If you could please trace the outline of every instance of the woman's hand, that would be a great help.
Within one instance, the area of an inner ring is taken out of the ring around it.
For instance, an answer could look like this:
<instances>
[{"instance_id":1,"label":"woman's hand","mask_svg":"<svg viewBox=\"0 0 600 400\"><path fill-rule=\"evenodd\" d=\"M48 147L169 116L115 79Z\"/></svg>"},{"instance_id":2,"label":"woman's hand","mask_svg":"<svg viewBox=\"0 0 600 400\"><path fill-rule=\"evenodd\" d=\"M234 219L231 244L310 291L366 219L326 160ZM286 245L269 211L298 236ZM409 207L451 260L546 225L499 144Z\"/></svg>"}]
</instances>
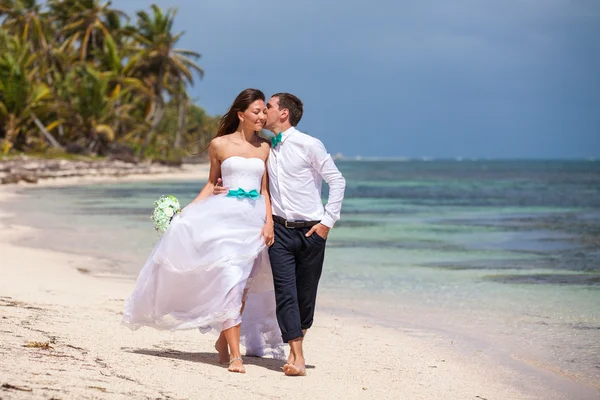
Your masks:
<instances>
[{"instance_id":1,"label":"woman's hand","mask_svg":"<svg viewBox=\"0 0 600 400\"><path fill-rule=\"evenodd\" d=\"M213 194L216 195L220 195L228 192L230 190L227 188L223 187L222 180L221 178L218 178L213 190Z\"/></svg>"},{"instance_id":2,"label":"woman's hand","mask_svg":"<svg viewBox=\"0 0 600 400\"><path fill-rule=\"evenodd\" d=\"M265 243L267 246L271 246L274 242L274 231L273 222L266 222L262 230L261 236L264 238Z\"/></svg>"}]
</instances>

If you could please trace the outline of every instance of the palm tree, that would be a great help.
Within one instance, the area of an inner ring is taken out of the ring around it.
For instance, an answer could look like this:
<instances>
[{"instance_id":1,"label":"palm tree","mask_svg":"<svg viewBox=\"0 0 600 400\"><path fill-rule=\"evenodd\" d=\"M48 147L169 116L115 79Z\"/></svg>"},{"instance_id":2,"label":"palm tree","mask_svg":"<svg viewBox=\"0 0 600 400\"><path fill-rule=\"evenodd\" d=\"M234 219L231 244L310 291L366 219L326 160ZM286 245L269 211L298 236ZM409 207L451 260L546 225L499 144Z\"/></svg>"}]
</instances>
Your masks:
<instances>
[{"instance_id":1,"label":"palm tree","mask_svg":"<svg viewBox=\"0 0 600 400\"><path fill-rule=\"evenodd\" d=\"M62 35L67 39L65 44L68 49L74 48L76 43L79 43L80 60L84 61L88 58L89 52L95 49L102 48L103 39L107 37L112 37L109 26L117 24L121 17L127 18L127 15L121 11L110 7L112 3L109 1L101 4L99 0L50 0L48 4L51 12L60 23L62 27L59 32Z\"/></svg>"},{"instance_id":2,"label":"palm tree","mask_svg":"<svg viewBox=\"0 0 600 400\"><path fill-rule=\"evenodd\" d=\"M164 105L163 92L168 85L177 85L180 80L193 85L194 81L192 72L195 71L201 78L203 74L203 69L190 58L198 59L200 54L191 50L179 49L175 47L184 32L173 35L172 31L176 10L170 7L165 14L157 5L152 4L152 16L143 10L138 12L137 28L133 29L134 37L139 43L142 49L136 69L139 74L148 77L153 89L154 96L148 117L151 121L150 129L138 151L138 155L142 155L150 142L154 133L164 114Z\"/></svg>"},{"instance_id":3,"label":"palm tree","mask_svg":"<svg viewBox=\"0 0 600 400\"><path fill-rule=\"evenodd\" d=\"M75 143L74 149L102 154L113 140L146 155L177 158L184 141L196 142L199 132L203 138L214 130L214 120L191 101L186 90L203 71L196 61L201 54L175 47L183 33L172 34L175 10L171 8L164 12L154 4L150 10L137 12L137 26L122 26L128 19L124 13L111 7L111 2L104 0L0 0L0 150L0 155L13 148L22 151Z\"/></svg>"},{"instance_id":4,"label":"palm tree","mask_svg":"<svg viewBox=\"0 0 600 400\"><path fill-rule=\"evenodd\" d=\"M37 114L47 114L51 110L50 101L52 97L52 92L45 84L35 80L36 71L29 68L34 62L37 55L31 54L29 44L25 44L15 36L10 36L4 31L0 31L0 46L6 50L0 56L0 122L5 128L5 136L2 146L2 153L6 154L17 142L24 146L27 142L27 136L20 133L30 131L32 123L36 125L46 140L54 147L61 147L60 143L48 132L56 125L55 121L47 127L42 124Z\"/></svg>"},{"instance_id":5,"label":"palm tree","mask_svg":"<svg viewBox=\"0 0 600 400\"><path fill-rule=\"evenodd\" d=\"M130 112L134 105L120 100L130 92L129 88L122 90L118 85L113 87L112 77L101 72L89 65L81 65L74 68L66 75L65 79L61 84L61 93L62 101L67 104L69 111L69 125L72 129L71 135L90 151L103 154L108 144L116 139L115 128L121 122L131 122Z\"/></svg>"},{"instance_id":6,"label":"palm tree","mask_svg":"<svg viewBox=\"0 0 600 400\"><path fill-rule=\"evenodd\" d=\"M103 52L98 54L99 65L102 71L99 76L108 79L110 85L109 90L117 96L117 108L120 109L121 103L128 103L135 107L137 107L141 101L149 101L152 97L152 91L142 80L133 75L135 65L138 59L138 55L127 56L129 49L125 48L119 49L112 38L106 36L104 44L105 48ZM117 118L116 126L114 128L117 137L120 136L120 131L122 126L120 123L121 118Z\"/></svg>"},{"instance_id":7,"label":"palm tree","mask_svg":"<svg viewBox=\"0 0 600 400\"><path fill-rule=\"evenodd\" d=\"M0 15L6 16L1 26L9 33L19 36L23 42L29 43L31 51L42 50L46 49L48 45L46 39L44 28L45 23L41 16L41 6L37 4L37 0L0 0Z\"/></svg>"},{"instance_id":8,"label":"palm tree","mask_svg":"<svg viewBox=\"0 0 600 400\"><path fill-rule=\"evenodd\" d=\"M177 127L176 134L173 147L176 149L180 149L182 146L182 138L185 130L186 116L190 100L185 89L178 91L176 99L178 106L178 122Z\"/></svg>"}]
</instances>

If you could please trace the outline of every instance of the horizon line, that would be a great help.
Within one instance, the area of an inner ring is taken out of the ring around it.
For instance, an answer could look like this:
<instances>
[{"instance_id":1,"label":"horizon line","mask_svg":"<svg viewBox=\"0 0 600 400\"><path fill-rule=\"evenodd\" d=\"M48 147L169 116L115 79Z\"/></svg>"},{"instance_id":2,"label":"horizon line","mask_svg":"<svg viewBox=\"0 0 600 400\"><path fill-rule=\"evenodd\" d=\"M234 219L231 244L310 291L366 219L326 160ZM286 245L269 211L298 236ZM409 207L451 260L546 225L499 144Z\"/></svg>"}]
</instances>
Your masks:
<instances>
[{"instance_id":1,"label":"horizon line","mask_svg":"<svg viewBox=\"0 0 600 400\"><path fill-rule=\"evenodd\" d=\"M459 162L482 161L582 161L593 162L600 161L600 156L596 157L537 157L533 156L527 157L477 157L445 156L441 157L419 156L412 157L398 156L354 156L332 155L332 158L337 161L396 161L405 162L418 161L422 162L437 161L452 161Z\"/></svg>"}]
</instances>

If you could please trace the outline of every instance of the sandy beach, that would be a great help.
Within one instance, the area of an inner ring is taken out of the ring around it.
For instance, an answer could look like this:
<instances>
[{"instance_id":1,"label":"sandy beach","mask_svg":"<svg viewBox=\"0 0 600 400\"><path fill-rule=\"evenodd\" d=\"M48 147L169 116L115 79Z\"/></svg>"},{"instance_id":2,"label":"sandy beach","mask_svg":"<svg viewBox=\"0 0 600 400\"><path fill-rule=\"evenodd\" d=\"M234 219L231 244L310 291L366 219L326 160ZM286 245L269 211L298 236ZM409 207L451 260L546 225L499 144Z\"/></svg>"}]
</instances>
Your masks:
<instances>
[{"instance_id":1,"label":"sandy beach","mask_svg":"<svg viewBox=\"0 0 600 400\"><path fill-rule=\"evenodd\" d=\"M26 186L30 185L43 186L77 185L84 184L119 182L135 182L167 180L171 181L184 180L205 180L209 172L209 163L183 164L177 167L145 165L139 165L115 161L106 163L110 166L102 169L92 163L89 168L81 168L69 163L57 170L46 171L50 162L56 164L56 160L36 160L30 162L30 170L20 168L12 172L17 175L31 175L35 177L35 183L31 183L21 180L16 183L9 183L9 186L16 185ZM0 178L7 178L7 172L0 172ZM27 159L23 164L28 163Z\"/></svg>"},{"instance_id":2,"label":"sandy beach","mask_svg":"<svg viewBox=\"0 0 600 400\"><path fill-rule=\"evenodd\" d=\"M247 373L243 375L230 373L218 363L213 346L215 338L195 331L165 332L143 329L133 332L120 324L124 301L133 287L133 277L96 273L99 260L89 257L15 245L33 234L46 234L30 227L11 224L1 217L11 214L1 203L14 195L14 186L0 187L0 399L240 399L481 399L587 399L587 393L570 394L569 380L564 378L563 390L549 387L546 379L552 379L552 375L541 370L537 379L524 378L518 369L498 364L495 359L481 349L452 342L442 335L418 329L399 330L387 328L358 317L318 312L305 344L308 366L307 377L289 378L280 371L282 363L271 359L245 357ZM42 181L44 185L74 184L92 182L88 177L68 180ZM192 179L206 173L197 168L178 177L169 174L166 179ZM155 175L113 178L118 181L157 179Z\"/></svg>"}]
</instances>

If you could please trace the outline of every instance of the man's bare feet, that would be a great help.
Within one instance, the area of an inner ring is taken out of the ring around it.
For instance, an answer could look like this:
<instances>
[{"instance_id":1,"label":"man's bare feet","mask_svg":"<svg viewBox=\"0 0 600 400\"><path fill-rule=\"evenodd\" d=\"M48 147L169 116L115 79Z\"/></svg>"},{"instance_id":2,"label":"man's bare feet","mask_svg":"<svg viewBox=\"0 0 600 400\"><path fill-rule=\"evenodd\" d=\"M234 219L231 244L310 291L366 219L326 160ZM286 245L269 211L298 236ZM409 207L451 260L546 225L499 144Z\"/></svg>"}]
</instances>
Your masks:
<instances>
[{"instance_id":1,"label":"man's bare feet","mask_svg":"<svg viewBox=\"0 0 600 400\"><path fill-rule=\"evenodd\" d=\"M306 374L305 360L301 357L297 357L293 362L285 364L283 368L284 374L288 376L305 376Z\"/></svg>"},{"instance_id":2,"label":"man's bare feet","mask_svg":"<svg viewBox=\"0 0 600 400\"><path fill-rule=\"evenodd\" d=\"M244 373L246 372L241 357L233 357L229 362L229 364L228 371L233 372L240 373Z\"/></svg>"},{"instance_id":3,"label":"man's bare feet","mask_svg":"<svg viewBox=\"0 0 600 400\"><path fill-rule=\"evenodd\" d=\"M294 357L293 353L290 353L288 357L287 361L281 369L282 369L284 372L289 363L290 364L294 364L295 360L295 355Z\"/></svg>"},{"instance_id":4,"label":"man's bare feet","mask_svg":"<svg viewBox=\"0 0 600 400\"><path fill-rule=\"evenodd\" d=\"M219 363L224 364L228 364L230 360L228 346L227 342L224 335L220 335L218 339L215 344L215 349L216 349L218 353Z\"/></svg>"}]
</instances>

